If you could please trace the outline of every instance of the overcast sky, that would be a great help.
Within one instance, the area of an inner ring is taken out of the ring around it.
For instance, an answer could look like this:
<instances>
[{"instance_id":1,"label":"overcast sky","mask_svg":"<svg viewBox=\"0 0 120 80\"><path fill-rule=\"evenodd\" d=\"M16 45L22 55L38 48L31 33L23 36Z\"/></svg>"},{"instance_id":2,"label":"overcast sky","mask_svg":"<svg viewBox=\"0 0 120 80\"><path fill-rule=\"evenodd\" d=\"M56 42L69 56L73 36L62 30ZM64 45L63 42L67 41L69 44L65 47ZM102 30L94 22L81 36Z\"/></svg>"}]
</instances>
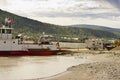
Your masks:
<instances>
[{"instance_id":1,"label":"overcast sky","mask_svg":"<svg viewBox=\"0 0 120 80\"><path fill-rule=\"evenodd\" d=\"M0 0L0 8L3 10L5 10L22 16L38 20L44 22L61 25L67 25L82 24L86 24L101 25L106 26L119 28L120 26L120 0Z\"/></svg>"}]
</instances>

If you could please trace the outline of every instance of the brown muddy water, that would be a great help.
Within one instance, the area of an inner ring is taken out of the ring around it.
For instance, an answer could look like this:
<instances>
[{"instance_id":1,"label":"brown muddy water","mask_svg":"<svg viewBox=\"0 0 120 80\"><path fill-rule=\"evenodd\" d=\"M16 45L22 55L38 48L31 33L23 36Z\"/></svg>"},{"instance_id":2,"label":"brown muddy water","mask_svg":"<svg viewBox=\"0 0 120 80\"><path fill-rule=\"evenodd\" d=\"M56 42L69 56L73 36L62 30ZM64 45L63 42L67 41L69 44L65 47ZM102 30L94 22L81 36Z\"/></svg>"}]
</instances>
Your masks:
<instances>
[{"instance_id":1,"label":"brown muddy water","mask_svg":"<svg viewBox=\"0 0 120 80\"><path fill-rule=\"evenodd\" d=\"M51 56L47 57L43 56L34 56L18 57L0 57L0 80L19 80L34 79L46 77L52 76L56 74L62 73L62 72L66 71L66 69L72 66L73 66L87 62L86 55L81 56L83 57L76 57L68 56L70 57L64 56Z\"/></svg>"}]
</instances>

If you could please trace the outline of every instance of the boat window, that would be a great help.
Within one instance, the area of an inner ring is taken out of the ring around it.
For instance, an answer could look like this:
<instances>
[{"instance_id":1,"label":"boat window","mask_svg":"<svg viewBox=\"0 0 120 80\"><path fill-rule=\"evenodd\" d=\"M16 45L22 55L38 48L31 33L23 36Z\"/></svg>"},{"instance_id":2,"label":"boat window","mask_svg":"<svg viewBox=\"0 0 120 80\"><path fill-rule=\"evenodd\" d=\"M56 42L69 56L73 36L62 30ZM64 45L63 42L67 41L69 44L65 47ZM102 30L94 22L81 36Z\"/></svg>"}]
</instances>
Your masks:
<instances>
[{"instance_id":1,"label":"boat window","mask_svg":"<svg viewBox=\"0 0 120 80\"><path fill-rule=\"evenodd\" d=\"M5 33L5 29L2 29L2 33Z\"/></svg>"},{"instance_id":2,"label":"boat window","mask_svg":"<svg viewBox=\"0 0 120 80\"><path fill-rule=\"evenodd\" d=\"M6 41L3 42L6 43Z\"/></svg>"},{"instance_id":3,"label":"boat window","mask_svg":"<svg viewBox=\"0 0 120 80\"><path fill-rule=\"evenodd\" d=\"M9 35L11 32L11 30L7 29L6 31Z\"/></svg>"},{"instance_id":4,"label":"boat window","mask_svg":"<svg viewBox=\"0 0 120 80\"><path fill-rule=\"evenodd\" d=\"M0 28L0 33L2 33L2 30Z\"/></svg>"},{"instance_id":5,"label":"boat window","mask_svg":"<svg viewBox=\"0 0 120 80\"><path fill-rule=\"evenodd\" d=\"M41 42L41 44L51 44L48 42Z\"/></svg>"}]
</instances>

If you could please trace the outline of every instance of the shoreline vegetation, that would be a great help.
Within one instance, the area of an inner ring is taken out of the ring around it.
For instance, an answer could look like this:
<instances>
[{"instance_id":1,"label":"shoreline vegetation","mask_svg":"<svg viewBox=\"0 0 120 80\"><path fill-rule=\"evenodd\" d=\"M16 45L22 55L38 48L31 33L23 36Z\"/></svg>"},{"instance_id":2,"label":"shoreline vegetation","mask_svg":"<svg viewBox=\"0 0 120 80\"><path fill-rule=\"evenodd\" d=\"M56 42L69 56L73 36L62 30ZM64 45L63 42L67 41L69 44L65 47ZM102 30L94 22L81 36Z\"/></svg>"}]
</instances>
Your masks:
<instances>
[{"instance_id":1,"label":"shoreline vegetation","mask_svg":"<svg viewBox=\"0 0 120 80\"><path fill-rule=\"evenodd\" d=\"M80 64L76 66L73 66L69 68L64 72L56 75L54 75L50 77L38 79L36 80L120 80L120 50L103 51L92 51L85 49L78 49L80 50L74 49L66 49L64 50L68 50L72 52L70 54L66 54L62 56L71 56L79 58L84 58L84 57L89 61L86 63ZM86 58L84 55L86 55L87 54Z\"/></svg>"}]
</instances>

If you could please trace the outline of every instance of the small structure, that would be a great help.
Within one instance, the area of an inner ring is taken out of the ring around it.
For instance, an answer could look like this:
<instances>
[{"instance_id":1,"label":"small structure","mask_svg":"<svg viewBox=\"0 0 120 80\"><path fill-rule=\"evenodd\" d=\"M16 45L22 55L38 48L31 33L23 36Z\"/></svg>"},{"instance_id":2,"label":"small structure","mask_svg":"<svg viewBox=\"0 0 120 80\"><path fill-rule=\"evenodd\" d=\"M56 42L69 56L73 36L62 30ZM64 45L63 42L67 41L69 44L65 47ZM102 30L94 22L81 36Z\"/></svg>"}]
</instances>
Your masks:
<instances>
[{"instance_id":1,"label":"small structure","mask_svg":"<svg viewBox=\"0 0 120 80\"><path fill-rule=\"evenodd\" d=\"M104 43L102 39L89 39L85 41L86 45L86 49L87 48L90 50L103 50L104 48Z\"/></svg>"}]
</instances>

